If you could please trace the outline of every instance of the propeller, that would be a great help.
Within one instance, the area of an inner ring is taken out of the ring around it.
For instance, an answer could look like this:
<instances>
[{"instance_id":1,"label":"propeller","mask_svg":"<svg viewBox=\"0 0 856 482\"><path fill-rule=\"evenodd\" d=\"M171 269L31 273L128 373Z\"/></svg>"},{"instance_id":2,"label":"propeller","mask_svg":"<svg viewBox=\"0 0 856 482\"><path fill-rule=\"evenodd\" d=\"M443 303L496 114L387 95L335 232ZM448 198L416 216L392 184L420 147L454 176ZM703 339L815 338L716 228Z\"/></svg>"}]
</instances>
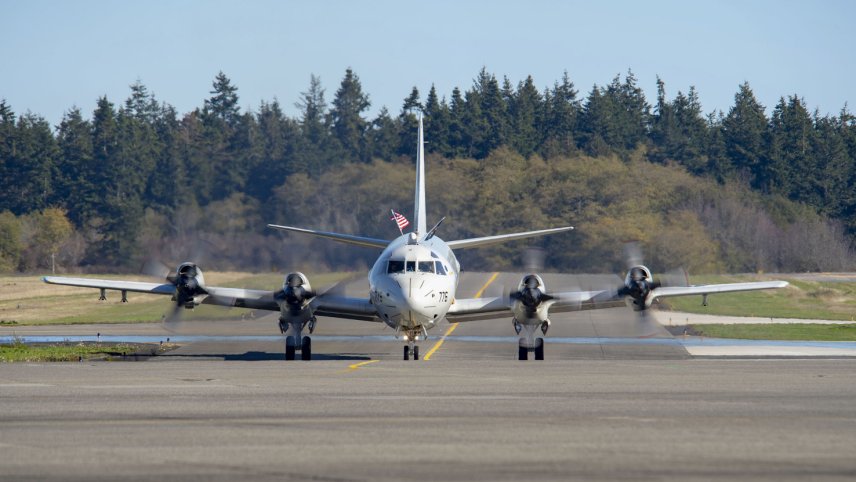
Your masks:
<instances>
[{"instance_id":1,"label":"propeller","mask_svg":"<svg viewBox=\"0 0 856 482\"><path fill-rule=\"evenodd\" d=\"M208 295L200 279L201 272L195 263L182 263L174 273L162 262L155 260L147 260L141 270L145 274L165 280L176 288L173 296L174 304L169 313L164 315L163 321L166 329L170 331L176 331L181 320L183 310L187 307L193 307L196 303L195 298L200 295Z\"/></svg>"},{"instance_id":2,"label":"propeller","mask_svg":"<svg viewBox=\"0 0 856 482\"><path fill-rule=\"evenodd\" d=\"M662 286L685 286L689 285L686 271L681 268L669 271L657 278L653 277L650 271L644 265L642 253L639 243L631 242L624 245L624 257L628 272L623 285L618 288L617 296L631 298L634 310L637 314L637 336L644 337L654 336L660 331L659 325L652 314L648 310L652 304L649 297L653 291Z\"/></svg>"},{"instance_id":3,"label":"propeller","mask_svg":"<svg viewBox=\"0 0 856 482\"><path fill-rule=\"evenodd\" d=\"M286 281L282 290L275 294L275 298L279 301L284 302L292 312L298 312L303 308L305 301L315 297L316 293L305 287L306 281L303 276L297 273L291 273L286 277Z\"/></svg>"},{"instance_id":4,"label":"propeller","mask_svg":"<svg viewBox=\"0 0 856 482\"><path fill-rule=\"evenodd\" d=\"M554 297L543 292L538 279L535 275L530 274L524 277L523 282L523 286L520 290L511 292L509 296L513 301L519 301L530 310L535 310L542 302L554 299Z\"/></svg>"}]
</instances>

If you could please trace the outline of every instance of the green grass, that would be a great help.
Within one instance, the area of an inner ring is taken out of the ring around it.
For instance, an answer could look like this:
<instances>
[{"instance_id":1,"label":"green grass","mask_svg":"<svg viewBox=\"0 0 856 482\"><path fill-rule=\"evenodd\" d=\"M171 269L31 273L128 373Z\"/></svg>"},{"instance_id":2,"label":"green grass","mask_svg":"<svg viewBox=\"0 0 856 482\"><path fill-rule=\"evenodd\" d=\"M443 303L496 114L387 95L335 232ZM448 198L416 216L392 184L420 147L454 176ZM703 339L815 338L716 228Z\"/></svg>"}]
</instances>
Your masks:
<instances>
[{"instance_id":1,"label":"green grass","mask_svg":"<svg viewBox=\"0 0 856 482\"><path fill-rule=\"evenodd\" d=\"M50 362L77 361L81 358L86 359L108 357L134 353L140 347L124 344L61 343L29 345L15 339L11 344L0 344L0 362Z\"/></svg>"},{"instance_id":2,"label":"green grass","mask_svg":"<svg viewBox=\"0 0 856 482\"><path fill-rule=\"evenodd\" d=\"M694 333L703 336L715 338L775 340L816 341L856 341L856 323L852 324L720 324L692 325Z\"/></svg>"},{"instance_id":3,"label":"green grass","mask_svg":"<svg viewBox=\"0 0 856 482\"><path fill-rule=\"evenodd\" d=\"M748 316L774 318L821 319L827 320L856 321L856 283L846 282L816 282L791 279L786 277L751 275L706 275L691 277L691 284L726 283L780 279L790 282L790 287L781 289L709 295L707 308L701 305L702 296L674 297L661 300L661 306L667 309L692 313L732 316Z\"/></svg>"}]
</instances>

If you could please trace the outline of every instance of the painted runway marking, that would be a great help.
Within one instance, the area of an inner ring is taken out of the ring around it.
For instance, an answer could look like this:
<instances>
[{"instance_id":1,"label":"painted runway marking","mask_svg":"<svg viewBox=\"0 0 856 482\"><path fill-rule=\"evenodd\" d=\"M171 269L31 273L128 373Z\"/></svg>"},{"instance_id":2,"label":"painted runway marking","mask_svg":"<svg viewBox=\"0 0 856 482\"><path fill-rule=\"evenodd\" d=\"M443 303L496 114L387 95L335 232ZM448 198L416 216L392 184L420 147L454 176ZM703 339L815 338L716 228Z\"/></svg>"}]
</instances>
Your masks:
<instances>
[{"instance_id":1,"label":"painted runway marking","mask_svg":"<svg viewBox=\"0 0 856 482\"><path fill-rule=\"evenodd\" d=\"M446 338L455 330L459 323L453 323L446 332L441 338L424 357L424 360L430 360L431 356L442 346ZM474 296L474 298L478 298L482 295L485 290L497 277L499 273L495 271L493 274L481 288Z\"/></svg>"},{"instance_id":2,"label":"painted runway marking","mask_svg":"<svg viewBox=\"0 0 856 482\"><path fill-rule=\"evenodd\" d=\"M349 371L353 371L359 369L359 368L369 364L378 362L381 360L368 360L370 361L366 361L349 365Z\"/></svg>"}]
</instances>

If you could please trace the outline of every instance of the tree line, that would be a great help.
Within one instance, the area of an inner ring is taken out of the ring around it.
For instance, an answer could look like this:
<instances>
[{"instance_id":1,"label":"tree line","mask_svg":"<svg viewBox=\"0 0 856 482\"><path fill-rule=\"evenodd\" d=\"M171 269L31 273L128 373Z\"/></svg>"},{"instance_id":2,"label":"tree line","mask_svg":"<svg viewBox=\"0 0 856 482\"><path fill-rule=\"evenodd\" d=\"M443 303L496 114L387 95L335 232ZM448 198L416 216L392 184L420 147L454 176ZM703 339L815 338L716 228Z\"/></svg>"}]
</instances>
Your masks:
<instances>
[{"instance_id":1,"label":"tree line","mask_svg":"<svg viewBox=\"0 0 856 482\"><path fill-rule=\"evenodd\" d=\"M602 269L614 266L592 263L590 253L616 258L611 246L620 242L618 234L645 241L660 253L675 249L652 237L701 238L692 253L675 253L707 270L807 269L831 266L831 259L807 261L780 241L744 234L725 240L736 219L767 227L766 236L788 236L812 246L811 231L831 245L823 259L833 252L850 264L849 241L856 232L856 202L850 188L856 180L856 118L844 107L837 116L821 116L796 95L781 98L769 118L747 83L740 85L729 111L704 114L695 88L668 98L664 82L658 78L656 102L650 104L631 71L581 96L567 73L551 86L539 90L531 76L515 84L482 69L466 92L456 87L447 99L432 87L425 98L415 86L395 114L384 107L372 120L365 115L372 104L356 73L348 68L330 102L319 78L311 76L308 88L299 95L297 117L287 117L278 101L262 102L256 110L241 111L237 86L221 71L203 105L184 115L158 99L139 81L130 86L130 96L118 105L101 96L90 116L73 106L55 128L36 113L17 115L4 100L0 107L0 269L47 269L48 255L67 269L132 269L154 252L169 259L210 256L227 268L237 259L255 269L306 260L283 251L281 237L264 232L264 223L273 221L390 237L385 213L391 206L406 212L410 205L418 110L424 113L430 175L445 179L429 193L459 224L443 227L455 235L486 234L519 227L586 222L592 229L574 242L544 241L562 252L550 260L555 269ZM338 268L371 259L345 251L321 248L315 261ZM71 227L59 242L36 236L41 219L67 218ZM519 245L468 255L509 267ZM583 200L564 190L592 190L562 177L569 168L581 180L599 183L599 190ZM703 197L650 176L651 171L686 184L698 177ZM684 196L668 206L656 201L670 191ZM613 179L601 179L595 169L610 171ZM799 225L814 227L803 235L796 235ZM308 246L292 237L286 246ZM720 200L713 192L732 193Z\"/></svg>"}]
</instances>

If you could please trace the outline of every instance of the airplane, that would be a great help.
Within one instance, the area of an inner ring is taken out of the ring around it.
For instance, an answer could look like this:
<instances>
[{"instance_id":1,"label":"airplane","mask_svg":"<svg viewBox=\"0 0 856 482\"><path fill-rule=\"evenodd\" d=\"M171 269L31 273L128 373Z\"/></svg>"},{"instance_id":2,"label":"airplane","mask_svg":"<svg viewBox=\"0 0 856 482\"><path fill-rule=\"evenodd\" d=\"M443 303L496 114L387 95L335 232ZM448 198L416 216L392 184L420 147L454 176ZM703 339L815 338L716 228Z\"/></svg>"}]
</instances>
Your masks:
<instances>
[{"instance_id":1,"label":"airplane","mask_svg":"<svg viewBox=\"0 0 856 482\"><path fill-rule=\"evenodd\" d=\"M428 338L428 331L445 320L450 323L473 321L511 315L513 328L519 337L518 359L526 360L533 351L535 360L544 360L544 339L550 326L549 311L556 312L605 307L625 302L636 311L646 311L657 298L669 296L704 295L724 292L780 288L787 286L788 282L776 281L677 287L667 287L654 280L650 270L642 265L631 267L622 286L617 289L548 293L543 278L537 274L526 274L508 296L472 298L459 298L456 293L461 267L452 250L475 248L505 242L568 232L573 226L448 241L436 235L445 217L427 230L423 121L419 115L413 230L389 240L271 224L269 228L319 237L338 242L382 250L368 274L370 289L368 298L348 297L334 292L316 293L303 273L295 272L286 275L281 290L272 291L206 286L201 269L193 262L184 262L166 278L167 283L155 283L47 276L43 278L45 283L100 289L102 301L108 289L120 291L124 302L128 291L173 296L175 315L183 308L191 309L200 304L211 304L279 312L279 328L284 337L286 360L294 360L298 351L302 360L311 360L311 337L319 317L333 317L385 323L395 331L395 337L404 341L403 360L419 359L419 342Z\"/></svg>"}]
</instances>

